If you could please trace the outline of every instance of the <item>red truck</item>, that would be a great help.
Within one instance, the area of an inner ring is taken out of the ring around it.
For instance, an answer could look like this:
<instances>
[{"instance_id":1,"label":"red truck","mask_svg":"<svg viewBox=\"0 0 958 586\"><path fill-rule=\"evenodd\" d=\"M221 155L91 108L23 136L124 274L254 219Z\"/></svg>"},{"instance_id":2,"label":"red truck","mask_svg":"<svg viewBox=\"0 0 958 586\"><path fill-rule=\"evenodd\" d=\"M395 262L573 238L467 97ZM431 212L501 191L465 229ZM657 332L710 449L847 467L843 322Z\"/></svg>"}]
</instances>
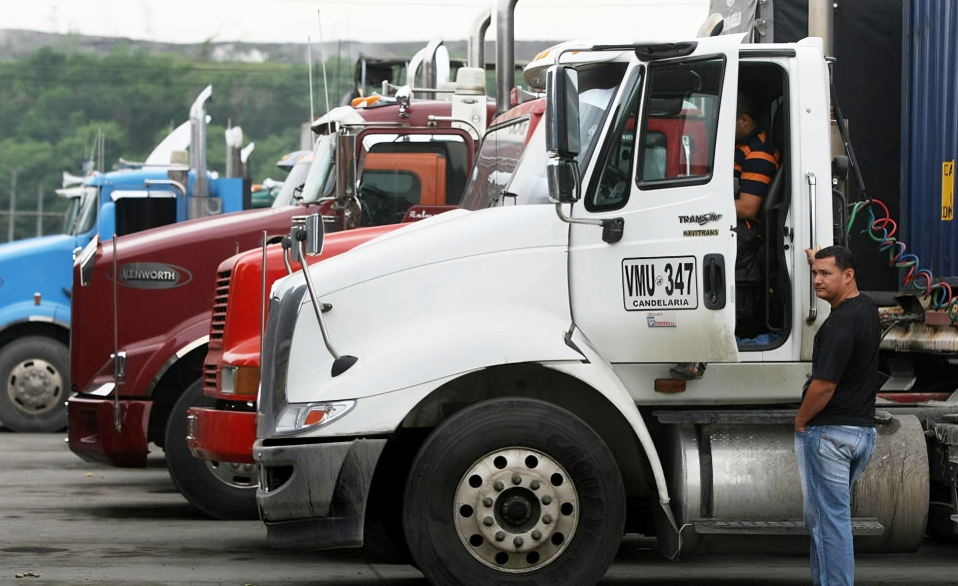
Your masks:
<instances>
[{"instance_id":1,"label":"red truck","mask_svg":"<svg viewBox=\"0 0 958 586\"><path fill-rule=\"evenodd\" d=\"M223 259L242 251L276 240L288 231L293 216L321 213L327 231L400 222L416 197L425 197L428 203L457 204L456 197L447 200L437 194L460 194L474 161L479 138L473 128L452 118L455 102L405 99L381 99L369 108L338 107L312 125L320 137L308 168L293 169L273 207L189 222L98 244L88 263L75 265L71 365L74 396L69 400L69 447L83 459L119 466L145 466L149 442L165 448L168 438L177 436L170 417L184 392L201 378L208 345L213 303L208 293L214 287L216 268ZM170 472L179 487L190 483L193 470L177 470L175 457L169 463ZM355 167L367 166L355 194ZM343 145L353 145L354 153L343 153Z\"/></svg>"}]
</instances>

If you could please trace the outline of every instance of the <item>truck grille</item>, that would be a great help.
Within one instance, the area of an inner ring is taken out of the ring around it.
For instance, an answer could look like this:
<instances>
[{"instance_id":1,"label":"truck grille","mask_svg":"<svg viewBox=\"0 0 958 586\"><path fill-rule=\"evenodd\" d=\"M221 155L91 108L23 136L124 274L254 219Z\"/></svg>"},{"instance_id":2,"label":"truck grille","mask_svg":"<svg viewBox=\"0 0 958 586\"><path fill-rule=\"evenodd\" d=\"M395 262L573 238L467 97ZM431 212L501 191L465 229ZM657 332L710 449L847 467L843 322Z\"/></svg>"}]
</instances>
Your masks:
<instances>
[{"instance_id":1,"label":"truck grille","mask_svg":"<svg viewBox=\"0 0 958 586\"><path fill-rule=\"evenodd\" d=\"M204 394L208 391L215 393L218 387L217 366L216 364L205 364L203 368L203 382Z\"/></svg>"},{"instance_id":2,"label":"truck grille","mask_svg":"<svg viewBox=\"0 0 958 586\"><path fill-rule=\"evenodd\" d=\"M222 340L225 327L231 271L218 272L215 288L210 335L210 340Z\"/></svg>"}]
</instances>

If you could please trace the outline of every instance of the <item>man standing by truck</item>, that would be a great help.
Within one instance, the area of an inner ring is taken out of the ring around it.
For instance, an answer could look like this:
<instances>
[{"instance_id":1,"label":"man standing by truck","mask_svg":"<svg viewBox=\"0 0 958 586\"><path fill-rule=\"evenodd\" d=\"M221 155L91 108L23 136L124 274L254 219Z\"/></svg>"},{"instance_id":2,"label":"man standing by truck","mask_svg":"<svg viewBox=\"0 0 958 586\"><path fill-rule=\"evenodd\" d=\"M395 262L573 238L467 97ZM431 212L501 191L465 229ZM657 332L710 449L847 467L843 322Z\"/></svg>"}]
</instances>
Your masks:
<instances>
[{"instance_id":1,"label":"man standing by truck","mask_svg":"<svg viewBox=\"0 0 958 586\"><path fill-rule=\"evenodd\" d=\"M852 585L854 581L854 561L851 519L851 486L867 466L875 446L876 434L874 419L880 335L879 317L876 304L857 289L855 259L849 249L839 246L830 246L814 253L808 251L816 295L830 304L832 311L814 338L811 378L806 382L801 405L795 420L795 448L803 494L804 522L811 538L810 557L813 582L816 586Z\"/></svg>"}]
</instances>

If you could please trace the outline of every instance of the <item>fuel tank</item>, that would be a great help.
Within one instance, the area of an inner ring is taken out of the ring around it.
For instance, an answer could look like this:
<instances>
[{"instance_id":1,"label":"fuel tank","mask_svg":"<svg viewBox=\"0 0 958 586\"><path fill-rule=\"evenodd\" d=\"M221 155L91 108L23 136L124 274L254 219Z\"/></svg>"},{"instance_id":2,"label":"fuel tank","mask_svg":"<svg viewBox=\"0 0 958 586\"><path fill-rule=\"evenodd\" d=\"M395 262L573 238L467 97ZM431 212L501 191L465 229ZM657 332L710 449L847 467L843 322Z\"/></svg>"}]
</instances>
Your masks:
<instances>
[{"instance_id":1,"label":"fuel tank","mask_svg":"<svg viewBox=\"0 0 958 586\"><path fill-rule=\"evenodd\" d=\"M681 530L683 553L731 551L744 548L748 551L807 551L808 541L802 520L802 494L794 447L794 433L791 422L770 416L763 422L735 422L733 418L711 417L712 421L679 420L662 428L659 440L663 446L674 515ZM918 549L925 534L929 496L929 466L924 432L918 418L912 415L898 415L878 424L876 449L866 470L853 485L852 513L855 549L861 552L910 552Z\"/></svg>"}]
</instances>

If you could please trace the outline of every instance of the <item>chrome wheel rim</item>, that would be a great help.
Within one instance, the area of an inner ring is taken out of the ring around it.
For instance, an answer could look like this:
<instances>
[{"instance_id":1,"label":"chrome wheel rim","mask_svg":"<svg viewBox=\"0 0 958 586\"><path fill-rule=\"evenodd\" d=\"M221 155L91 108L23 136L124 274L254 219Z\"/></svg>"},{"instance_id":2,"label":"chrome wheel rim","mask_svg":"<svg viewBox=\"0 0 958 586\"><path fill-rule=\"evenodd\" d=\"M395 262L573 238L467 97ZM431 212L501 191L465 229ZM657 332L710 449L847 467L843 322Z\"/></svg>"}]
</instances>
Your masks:
<instances>
[{"instance_id":1,"label":"chrome wheel rim","mask_svg":"<svg viewBox=\"0 0 958 586\"><path fill-rule=\"evenodd\" d=\"M63 396L63 378L59 371L50 363L44 360L35 358L22 361L13 367L7 381L7 391L10 398L21 410L31 414L38 414L54 409Z\"/></svg>"},{"instance_id":2,"label":"chrome wheel rim","mask_svg":"<svg viewBox=\"0 0 958 586\"><path fill-rule=\"evenodd\" d=\"M579 505L577 492L570 476L558 462L542 452L522 447L513 447L494 451L477 460L462 477L456 491L453 515L457 532L463 545L475 559L495 570L511 573L523 573L535 571L556 560L572 540L577 526Z\"/></svg>"},{"instance_id":3,"label":"chrome wheel rim","mask_svg":"<svg viewBox=\"0 0 958 586\"><path fill-rule=\"evenodd\" d=\"M254 489L257 485L258 479L255 465L246 463L222 462L206 460L206 465L212 476L221 482L233 488L242 489Z\"/></svg>"}]
</instances>

